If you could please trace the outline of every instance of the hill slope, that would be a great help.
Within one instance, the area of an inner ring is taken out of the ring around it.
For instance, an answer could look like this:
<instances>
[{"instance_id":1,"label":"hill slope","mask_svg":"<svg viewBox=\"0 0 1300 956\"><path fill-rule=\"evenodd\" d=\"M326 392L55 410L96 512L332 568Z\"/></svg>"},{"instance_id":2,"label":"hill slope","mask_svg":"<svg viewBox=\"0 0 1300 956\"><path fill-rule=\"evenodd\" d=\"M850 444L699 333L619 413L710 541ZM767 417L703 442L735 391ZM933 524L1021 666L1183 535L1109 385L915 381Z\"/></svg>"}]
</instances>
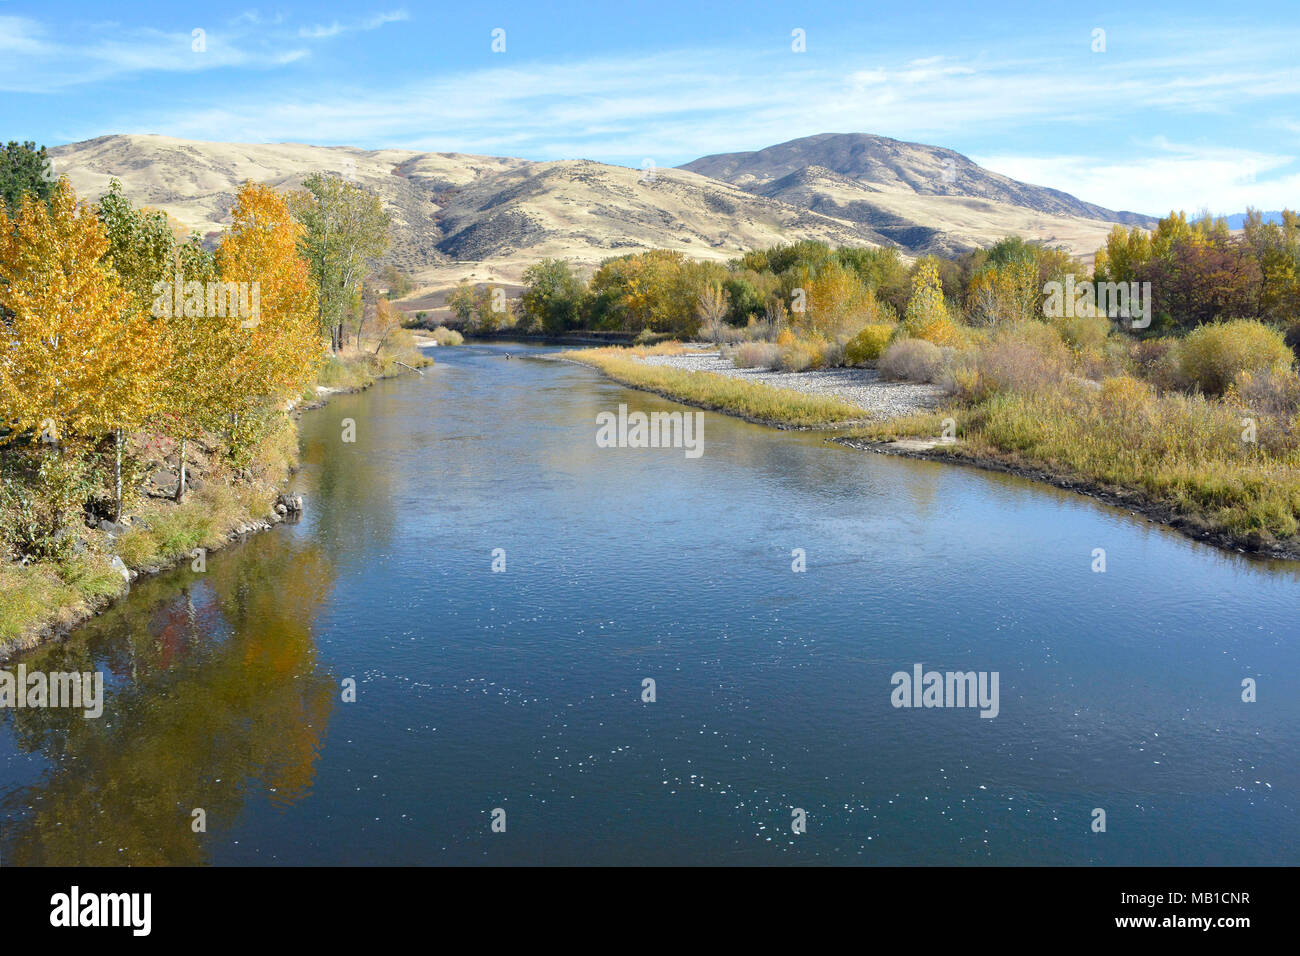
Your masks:
<instances>
[{"instance_id":1,"label":"hill slope","mask_svg":"<svg viewBox=\"0 0 1300 956\"><path fill-rule=\"evenodd\" d=\"M818 168L874 191L984 199L1053 216L1067 216L1140 225L1154 224L1151 217L1129 212L1118 212L1082 201L1062 191L1023 183L983 168L953 150L860 133L836 134L827 133L788 141L756 151L710 155L679 167L779 198L781 190L772 191L773 184L805 169Z\"/></svg>"},{"instance_id":2,"label":"hill slope","mask_svg":"<svg viewBox=\"0 0 1300 956\"><path fill-rule=\"evenodd\" d=\"M394 216L392 249L386 258L430 289L443 288L468 275L479 281L516 281L525 267L543 256L566 257L588 267L612 255L656 247L676 249L697 257L727 259L754 247L815 238L834 244L898 245L905 254L950 253L1014 233L1063 245L1084 256L1096 251L1112 223L1106 211L1058 192L1030 186L985 171L963 159L954 183L942 179L951 151L870 137L812 137L753 153L706 157L679 169L643 171L584 160L545 162L455 153L427 153L289 144L240 144L191 141L153 135L115 135L50 149L56 174L67 174L81 197L98 198L116 176L133 202L162 209L189 227L211 237L227 223L236 190L248 178L291 190L315 171L350 176L381 197Z\"/></svg>"}]
</instances>

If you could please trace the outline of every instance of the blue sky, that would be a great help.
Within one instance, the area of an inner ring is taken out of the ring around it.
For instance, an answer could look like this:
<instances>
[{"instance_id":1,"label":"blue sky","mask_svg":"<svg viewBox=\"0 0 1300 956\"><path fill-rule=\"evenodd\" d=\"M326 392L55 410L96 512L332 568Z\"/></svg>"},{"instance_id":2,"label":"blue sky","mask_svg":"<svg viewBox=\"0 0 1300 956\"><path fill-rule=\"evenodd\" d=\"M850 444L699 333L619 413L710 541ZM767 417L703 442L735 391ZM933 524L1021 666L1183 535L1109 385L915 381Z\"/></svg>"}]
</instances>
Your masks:
<instances>
[{"instance_id":1,"label":"blue sky","mask_svg":"<svg viewBox=\"0 0 1300 956\"><path fill-rule=\"evenodd\" d=\"M106 134L132 132L237 142L297 142L512 155L533 159L587 158L639 167L646 158L667 167L713 152L752 149L819 132L869 132L954 148L989 168L1109 206L1150 212L1300 207L1300 8L1294 3L1212 4L1149 2L1119 4L859 2L848 3L568 2L417 4L71 3L0 0L0 137L56 145ZM505 30L505 52L492 52L494 29ZM805 31L806 51L791 49L795 29ZM195 51L194 30L203 30L204 49Z\"/></svg>"}]
</instances>

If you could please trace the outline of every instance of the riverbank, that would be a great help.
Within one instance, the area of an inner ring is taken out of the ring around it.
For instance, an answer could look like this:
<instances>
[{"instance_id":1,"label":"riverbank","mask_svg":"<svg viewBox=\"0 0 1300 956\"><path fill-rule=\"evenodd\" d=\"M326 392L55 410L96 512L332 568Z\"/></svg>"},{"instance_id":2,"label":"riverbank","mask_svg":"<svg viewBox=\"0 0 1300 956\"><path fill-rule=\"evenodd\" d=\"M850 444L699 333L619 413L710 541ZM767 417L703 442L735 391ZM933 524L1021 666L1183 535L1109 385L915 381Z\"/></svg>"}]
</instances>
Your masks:
<instances>
[{"instance_id":1,"label":"riverbank","mask_svg":"<svg viewBox=\"0 0 1300 956\"><path fill-rule=\"evenodd\" d=\"M995 395L975 404L962 404L929 385L898 399L867 369L753 374L753 370L726 371L715 354L671 344L647 349L601 349L567 353L560 357L593 367L622 384L695 406L775 427L847 430L832 441L861 450L960 464L1021 476L1123 507L1192 538L1228 550L1287 560L1300 560L1295 516L1300 514L1300 469L1290 460L1268 460L1258 448L1239 442L1241 411L1198 398L1124 393L1083 382L1052 393Z\"/></svg>"},{"instance_id":2,"label":"riverbank","mask_svg":"<svg viewBox=\"0 0 1300 956\"><path fill-rule=\"evenodd\" d=\"M381 361L361 351L330 359L317 380L271 430L248 461L222 479L207 478L207 456L217 448L196 443L186 470L194 475L188 495L179 503L173 499L176 475L167 471L168 455L164 455L148 484L141 504L118 522L102 522L83 531L71 555L61 561L0 564L0 660L63 635L128 593L132 581L193 561L197 548L208 554L281 523L293 514L281 499L288 480L297 468L297 419L305 411L324 406L333 395L361 392L383 379L409 373L408 369L434 364L429 356L403 351Z\"/></svg>"},{"instance_id":3,"label":"riverbank","mask_svg":"<svg viewBox=\"0 0 1300 956\"><path fill-rule=\"evenodd\" d=\"M1120 508L1178 532L1191 539L1226 550L1280 560L1300 561L1300 547L1293 543L1267 543L1256 536L1236 534L1217 527L1198 515L1181 513L1169 503L1151 498L1136 490L1104 484L1079 475L980 452L959 442L948 442L934 438L906 438L887 441L878 441L839 435L828 440L846 447L882 454L970 467L1011 475L1080 494L1116 508Z\"/></svg>"}]
</instances>

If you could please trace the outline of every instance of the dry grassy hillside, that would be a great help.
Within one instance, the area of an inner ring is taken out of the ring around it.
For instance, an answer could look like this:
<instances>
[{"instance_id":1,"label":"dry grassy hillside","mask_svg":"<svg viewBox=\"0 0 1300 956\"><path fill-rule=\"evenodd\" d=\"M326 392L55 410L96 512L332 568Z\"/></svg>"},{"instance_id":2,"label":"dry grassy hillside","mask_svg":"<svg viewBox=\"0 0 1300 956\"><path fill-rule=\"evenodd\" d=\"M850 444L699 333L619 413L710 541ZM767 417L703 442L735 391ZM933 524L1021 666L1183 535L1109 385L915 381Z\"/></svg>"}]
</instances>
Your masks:
<instances>
[{"instance_id":1,"label":"dry grassy hillside","mask_svg":"<svg viewBox=\"0 0 1300 956\"><path fill-rule=\"evenodd\" d=\"M411 302L430 301L463 277L476 282L518 282L524 268L544 256L566 257L588 267L612 255L658 247L676 249L696 257L725 259L751 248L804 239L820 239L833 244L898 245L905 254L950 253L1014 233L1063 245L1080 255L1092 254L1113 224L1093 208L1061 193L1020 184L975 167L937 192L924 187L943 171L948 151L930 147L890 151L887 164L835 143L784 144L764 152L703 158L685 168L644 171L583 160L536 162L515 158L290 144L248 144L199 142L152 135L117 135L51 149L55 172L68 175L80 195L96 199L116 176L134 202L162 209L189 228L211 237L226 224L237 186L247 178L293 189L315 171L351 177L381 196L395 218L389 261L414 277L419 287ZM963 184L976 194L958 194Z\"/></svg>"}]
</instances>

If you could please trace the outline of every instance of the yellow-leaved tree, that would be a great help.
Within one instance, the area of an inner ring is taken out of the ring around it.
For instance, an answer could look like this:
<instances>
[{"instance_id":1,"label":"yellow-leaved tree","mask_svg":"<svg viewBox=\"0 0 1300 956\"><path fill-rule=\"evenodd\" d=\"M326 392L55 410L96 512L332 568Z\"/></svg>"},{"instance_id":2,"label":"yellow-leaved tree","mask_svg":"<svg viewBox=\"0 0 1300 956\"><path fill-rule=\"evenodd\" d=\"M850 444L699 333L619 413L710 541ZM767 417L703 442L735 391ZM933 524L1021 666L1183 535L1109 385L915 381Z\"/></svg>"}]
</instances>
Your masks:
<instances>
[{"instance_id":1,"label":"yellow-leaved tree","mask_svg":"<svg viewBox=\"0 0 1300 956\"><path fill-rule=\"evenodd\" d=\"M206 296L203 310L193 309L196 315L172 314L166 324L170 361L162 383L163 410L159 413L159 423L178 443L178 479L175 497L180 502L186 493L189 444L202 438L206 431L218 429L229 414L227 371L243 344L238 316L206 315ZM206 287L217 280L214 259L195 240L177 246L173 251L172 275L180 275L185 283L196 282Z\"/></svg>"},{"instance_id":2,"label":"yellow-leaved tree","mask_svg":"<svg viewBox=\"0 0 1300 956\"><path fill-rule=\"evenodd\" d=\"M308 264L299 254L298 245L304 227L295 220L285 200L266 185L247 182L240 188L232 214L233 220L216 253L216 268L223 283L239 283L239 302L248 304L235 319L227 316L229 332L238 337L225 374L225 408L237 417L262 406L278 404L300 393L315 375L325 355L317 314L317 293L310 276Z\"/></svg>"},{"instance_id":3,"label":"yellow-leaved tree","mask_svg":"<svg viewBox=\"0 0 1300 956\"><path fill-rule=\"evenodd\" d=\"M105 259L109 239L94 207L80 206L68 181L61 179L47 204L29 195L24 197L12 221L0 209L0 303L4 333L0 339L0 417L7 429L0 441L26 435L55 445L73 439L94 440L112 433L117 443L117 509L120 514L122 495L120 472L122 436L150 416L157 400L157 382L166 358L160 326L134 305L134 298Z\"/></svg>"}]
</instances>

